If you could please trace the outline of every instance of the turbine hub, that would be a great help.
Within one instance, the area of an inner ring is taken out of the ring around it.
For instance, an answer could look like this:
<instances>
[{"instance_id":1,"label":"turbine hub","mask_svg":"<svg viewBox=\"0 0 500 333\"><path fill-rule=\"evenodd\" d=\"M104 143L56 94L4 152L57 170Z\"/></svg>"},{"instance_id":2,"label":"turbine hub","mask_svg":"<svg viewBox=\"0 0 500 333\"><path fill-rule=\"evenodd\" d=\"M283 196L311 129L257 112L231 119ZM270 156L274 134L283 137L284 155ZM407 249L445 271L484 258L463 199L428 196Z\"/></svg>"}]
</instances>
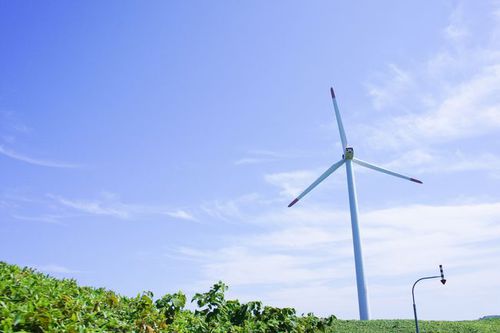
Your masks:
<instances>
[{"instance_id":1,"label":"turbine hub","mask_svg":"<svg viewBox=\"0 0 500 333\"><path fill-rule=\"evenodd\" d=\"M352 160L354 155L354 152L352 147L346 147L345 150L343 157L346 160Z\"/></svg>"}]
</instances>

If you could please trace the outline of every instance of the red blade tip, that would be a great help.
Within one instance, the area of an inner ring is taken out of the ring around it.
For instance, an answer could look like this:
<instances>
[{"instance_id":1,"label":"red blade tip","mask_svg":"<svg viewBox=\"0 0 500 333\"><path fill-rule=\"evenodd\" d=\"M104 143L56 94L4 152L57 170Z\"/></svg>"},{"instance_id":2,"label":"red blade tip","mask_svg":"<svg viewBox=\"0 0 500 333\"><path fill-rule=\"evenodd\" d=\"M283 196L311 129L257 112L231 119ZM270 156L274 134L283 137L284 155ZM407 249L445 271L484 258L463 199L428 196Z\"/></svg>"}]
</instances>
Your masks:
<instances>
[{"instance_id":1,"label":"red blade tip","mask_svg":"<svg viewBox=\"0 0 500 333\"><path fill-rule=\"evenodd\" d=\"M335 94L333 89L331 86L330 90L332 98L336 99L335 98Z\"/></svg>"},{"instance_id":2,"label":"red blade tip","mask_svg":"<svg viewBox=\"0 0 500 333\"><path fill-rule=\"evenodd\" d=\"M417 179L411 178L410 179L411 181L421 184L423 184L423 182Z\"/></svg>"},{"instance_id":3,"label":"red blade tip","mask_svg":"<svg viewBox=\"0 0 500 333\"><path fill-rule=\"evenodd\" d=\"M298 198L294 199L288 206L288 207L292 207L294 204L298 202Z\"/></svg>"}]
</instances>

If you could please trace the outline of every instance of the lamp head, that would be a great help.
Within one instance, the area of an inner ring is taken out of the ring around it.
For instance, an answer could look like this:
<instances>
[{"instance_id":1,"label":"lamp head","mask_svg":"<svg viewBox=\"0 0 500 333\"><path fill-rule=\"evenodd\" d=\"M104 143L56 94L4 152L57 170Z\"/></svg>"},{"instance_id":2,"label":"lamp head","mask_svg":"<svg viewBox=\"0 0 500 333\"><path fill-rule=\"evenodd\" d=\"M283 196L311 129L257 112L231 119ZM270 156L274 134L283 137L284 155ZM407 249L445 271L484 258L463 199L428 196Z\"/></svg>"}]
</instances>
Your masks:
<instances>
[{"instance_id":1,"label":"lamp head","mask_svg":"<svg viewBox=\"0 0 500 333\"><path fill-rule=\"evenodd\" d=\"M445 285L446 281L445 277L444 279L444 274L443 270L442 265L439 265L440 270L441 280L440 280L443 285Z\"/></svg>"}]
</instances>

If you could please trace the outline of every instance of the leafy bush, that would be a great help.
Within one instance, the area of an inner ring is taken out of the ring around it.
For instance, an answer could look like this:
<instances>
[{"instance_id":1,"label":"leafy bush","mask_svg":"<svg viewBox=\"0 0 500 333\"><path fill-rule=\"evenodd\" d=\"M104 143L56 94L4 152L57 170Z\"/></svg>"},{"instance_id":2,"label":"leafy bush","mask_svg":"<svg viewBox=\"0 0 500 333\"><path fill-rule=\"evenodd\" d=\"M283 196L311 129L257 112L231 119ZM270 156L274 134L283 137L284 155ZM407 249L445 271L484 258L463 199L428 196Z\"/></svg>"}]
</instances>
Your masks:
<instances>
[{"instance_id":1,"label":"leafy bush","mask_svg":"<svg viewBox=\"0 0 500 333\"><path fill-rule=\"evenodd\" d=\"M228 288L223 282L217 282L207 293L198 293L191 299L198 307L194 312L184 309L187 297L181 292L166 295L154 301L152 292L145 292L131 298L118 295L113 292L101 288L79 287L74 280L68 279L59 280L37 272L29 268L22 268L0 262L0 327L3 332L113 332L139 332L150 333L157 332L200 333L210 332L217 333L240 332L270 333L287 332L316 332L325 328L324 320L310 314L304 317L297 317L294 309L288 308L281 309L263 305L258 301L242 304L237 300L225 300L225 292Z\"/></svg>"}]
</instances>

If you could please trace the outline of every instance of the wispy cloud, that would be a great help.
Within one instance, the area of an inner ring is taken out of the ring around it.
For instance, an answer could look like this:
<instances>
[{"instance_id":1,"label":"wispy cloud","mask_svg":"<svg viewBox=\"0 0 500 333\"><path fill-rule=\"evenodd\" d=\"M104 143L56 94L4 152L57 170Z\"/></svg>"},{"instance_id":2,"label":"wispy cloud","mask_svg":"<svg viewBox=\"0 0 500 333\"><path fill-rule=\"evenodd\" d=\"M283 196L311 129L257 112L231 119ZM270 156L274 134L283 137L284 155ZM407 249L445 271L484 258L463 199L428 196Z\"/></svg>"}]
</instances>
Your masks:
<instances>
[{"instance_id":1,"label":"wispy cloud","mask_svg":"<svg viewBox=\"0 0 500 333\"><path fill-rule=\"evenodd\" d=\"M293 155L266 150L252 150L247 152L246 156L234 161L234 165L240 165L257 164L277 161L285 158L289 158Z\"/></svg>"},{"instance_id":2,"label":"wispy cloud","mask_svg":"<svg viewBox=\"0 0 500 333\"><path fill-rule=\"evenodd\" d=\"M410 73L402 69L395 64L388 64L388 73L384 74L383 84L379 83L377 84L371 83L367 83L368 93L372 99L374 107L378 110L382 109L388 105L396 103L398 99L398 96L412 88L415 84L414 80Z\"/></svg>"},{"instance_id":3,"label":"wispy cloud","mask_svg":"<svg viewBox=\"0 0 500 333\"><path fill-rule=\"evenodd\" d=\"M12 217L18 220L27 221L42 222L46 223L64 225L63 220L69 217L67 216L56 215L46 214L42 214L38 216L27 216L23 215L13 214Z\"/></svg>"},{"instance_id":4,"label":"wispy cloud","mask_svg":"<svg viewBox=\"0 0 500 333\"><path fill-rule=\"evenodd\" d=\"M384 130L375 133L378 142L394 146L403 144L414 145L424 142L428 143L443 142L479 135L483 135L500 128L500 100L496 97L500 96L500 66L496 65L486 66L472 79L457 85L450 94L439 101L437 106L429 109L423 114L417 113L394 118L384 125ZM387 134L386 128L394 129Z\"/></svg>"},{"instance_id":5,"label":"wispy cloud","mask_svg":"<svg viewBox=\"0 0 500 333\"><path fill-rule=\"evenodd\" d=\"M285 198L293 198L308 187L308 186L329 168L326 166L322 168L303 170L297 170L285 172L270 173L265 175L264 176L265 181L272 185L276 186L280 188L280 195ZM335 179L340 180L343 176L335 175L337 176L330 177L325 184L331 183ZM343 168L339 168L334 174L344 173Z\"/></svg>"},{"instance_id":6,"label":"wispy cloud","mask_svg":"<svg viewBox=\"0 0 500 333\"><path fill-rule=\"evenodd\" d=\"M455 8L451 14L449 18L449 23L444 30L443 35L452 42L452 45L460 45L466 39L470 36L471 33L468 28L466 24L464 24L465 19L464 14L464 9L463 5L459 3Z\"/></svg>"},{"instance_id":7,"label":"wispy cloud","mask_svg":"<svg viewBox=\"0 0 500 333\"><path fill-rule=\"evenodd\" d=\"M33 165L54 168L78 168L83 167L78 164L44 158L35 157L22 153L20 153L13 149L4 147L4 144L11 145L15 143L19 135L27 135L33 130L18 119L19 115L15 111L0 110L0 155L19 161Z\"/></svg>"},{"instance_id":8,"label":"wispy cloud","mask_svg":"<svg viewBox=\"0 0 500 333\"><path fill-rule=\"evenodd\" d=\"M250 193L248 194L242 195L236 198L227 200L215 200L203 203L201 206L201 210L210 217L227 222L237 221L244 217L248 211L255 207L261 207L262 204L269 203L256 193Z\"/></svg>"},{"instance_id":9,"label":"wispy cloud","mask_svg":"<svg viewBox=\"0 0 500 333\"><path fill-rule=\"evenodd\" d=\"M0 131L2 132L26 134L31 132L33 130L22 122L19 118L19 114L11 110L0 110L0 120L1 118Z\"/></svg>"},{"instance_id":10,"label":"wispy cloud","mask_svg":"<svg viewBox=\"0 0 500 333\"><path fill-rule=\"evenodd\" d=\"M422 271L431 263L447 262L449 266L465 268L474 265L483 265L479 259L493 258L499 255L499 248L488 246L488 242L497 243L500 239L500 202L448 205L418 205L376 210L362 215L365 227L364 232L366 243L366 257L372 274L381 276ZM398 260L401 253L405 253L406 260L402 261ZM392 267L396 261L399 267Z\"/></svg>"},{"instance_id":11,"label":"wispy cloud","mask_svg":"<svg viewBox=\"0 0 500 333\"><path fill-rule=\"evenodd\" d=\"M388 64L388 72L372 82L367 83L369 96L372 96L373 106L378 109L399 110L399 114L383 120L378 124L370 125L368 129L370 133L368 141L380 148L394 148L418 146L449 142L455 140L486 135L500 129L500 52L493 40L496 35L500 33L500 24L495 24L486 41L468 38L469 34L460 5L450 18L450 23L443 32L445 38L442 48L429 58L406 69L402 65ZM401 116L401 110L406 113Z\"/></svg>"},{"instance_id":12,"label":"wispy cloud","mask_svg":"<svg viewBox=\"0 0 500 333\"><path fill-rule=\"evenodd\" d=\"M118 194L110 192L102 192L95 196L90 198L71 198L60 195L48 193L42 196L22 192L0 193L0 208L10 217L17 220L24 221L40 222L63 225L67 225L67 222L84 217L87 219L91 216L100 217L106 217L123 220L149 220L153 219L157 221L168 221L174 219L196 222L199 222L193 210L185 208L177 208L172 205L166 204L158 204L139 202L130 203L122 200Z\"/></svg>"},{"instance_id":13,"label":"wispy cloud","mask_svg":"<svg viewBox=\"0 0 500 333\"><path fill-rule=\"evenodd\" d=\"M33 267L43 272L47 273L66 274L70 274L81 273L81 271L71 269L67 267L59 265L53 264L50 264L46 265L30 265L30 267Z\"/></svg>"},{"instance_id":14,"label":"wispy cloud","mask_svg":"<svg viewBox=\"0 0 500 333\"><path fill-rule=\"evenodd\" d=\"M402 154L397 158L383 165L391 169L410 169L414 172L419 173L446 173L472 171L484 171L495 177L500 174L500 156L490 153L474 152L474 156L468 156L460 150L456 150L451 152L445 150L441 151L426 149L412 149Z\"/></svg>"},{"instance_id":15,"label":"wispy cloud","mask_svg":"<svg viewBox=\"0 0 500 333\"><path fill-rule=\"evenodd\" d=\"M135 206L126 205L119 201L113 196L107 195L101 200L80 200L68 199L60 196L52 195L47 195L63 206L68 207L81 212L93 215L101 215L114 217L124 219L129 218L131 214L135 210Z\"/></svg>"},{"instance_id":16,"label":"wispy cloud","mask_svg":"<svg viewBox=\"0 0 500 333\"><path fill-rule=\"evenodd\" d=\"M207 281L213 281L221 278L234 286L238 286L252 284L284 284L289 285L314 280L320 280L337 275L343 275L343 272L336 272L327 267L312 269L310 268L317 265L323 260L316 257L295 255L274 252L268 253L263 253L252 248L234 246L223 248L213 251L208 251L201 257L197 258L206 260L202 267L202 274Z\"/></svg>"},{"instance_id":17,"label":"wispy cloud","mask_svg":"<svg viewBox=\"0 0 500 333\"><path fill-rule=\"evenodd\" d=\"M168 216L177 219L192 221L197 221L193 214L185 209L173 209L165 205L156 205L137 203L129 203L122 201L117 194L108 192L102 192L98 198L88 199L70 199L57 195L47 194L47 197L51 199L64 208L70 209L85 214L100 216L107 216L119 219L127 219L131 220L138 219L145 216Z\"/></svg>"},{"instance_id":18,"label":"wispy cloud","mask_svg":"<svg viewBox=\"0 0 500 333\"><path fill-rule=\"evenodd\" d=\"M29 156L18 153L12 150L10 150L0 145L0 154L15 160L21 161L33 165L55 168L80 168L82 165L68 163L64 162L45 159L34 158Z\"/></svg>"},{"instance_id":19,"label":"wispy cloud","mask_svg":"<svg viewBox=\"0 0 500 333\"><path fill-rule=\"evenodd\" d=\"M311 170L297 170L299 171L282 172L269 174L265 175L265 181L275 186L281 188L280 194L285 197L292 198L297 195L300 191L304 189L315 180L315 178L322 174Z\"/></svg>"},{"instance_id":20,"label":"wispy cloud","mask_svg":"<svg viewBox=\"0 0 500 333\"><path fill-rule=\"evenodd\" d=\"M277 159L261 157L257 157L253 156L254 157L247 157L241 158L235 161L234 162L235 165L243 165L254 164L258 164L262 163L275 161Z\"/></svg>"},{"instance_id":21,"label":"wispy cloud","mask_svg":"<svg viewBox=\"0 0 500 333\"><path fill-rule=\"evenodd\" d=\"M166 212L167 215L172 217L174 218L181 219L185 220L196 221L196 218L190 213L184 210L180 209L178 209L178 210Z\"/></svg>"}]
</instances>

